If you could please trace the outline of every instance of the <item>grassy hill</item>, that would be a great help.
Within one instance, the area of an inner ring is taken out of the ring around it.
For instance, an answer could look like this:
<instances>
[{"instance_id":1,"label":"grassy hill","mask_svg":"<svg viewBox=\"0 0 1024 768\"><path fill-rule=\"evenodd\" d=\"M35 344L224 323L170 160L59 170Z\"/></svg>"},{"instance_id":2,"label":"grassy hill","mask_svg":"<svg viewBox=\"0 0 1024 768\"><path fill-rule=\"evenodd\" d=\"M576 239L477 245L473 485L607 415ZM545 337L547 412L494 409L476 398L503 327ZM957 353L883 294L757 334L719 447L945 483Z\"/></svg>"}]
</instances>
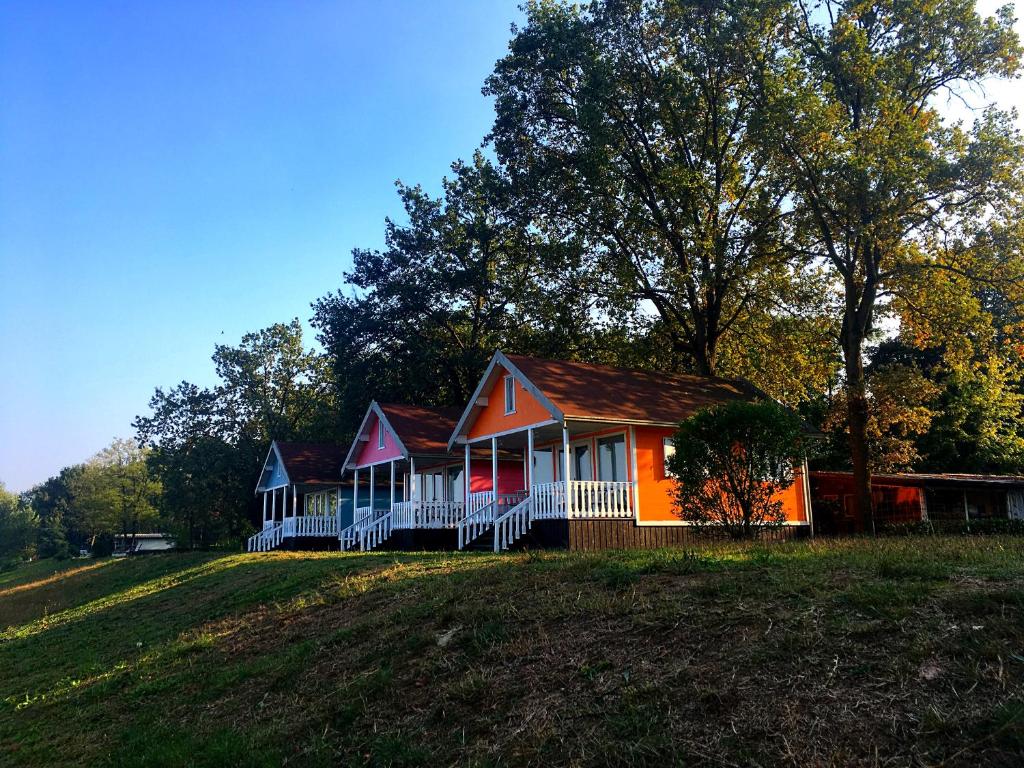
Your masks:
<instances>
[{"instance_id":1,"label":"grassy hill","mask_svg":"<svg viewBox=\"0 0 1024 768\"><path fill-rule=\"evenodd\" d=\"M212 766L217 765L616 765L1021 765L1024 750L1024 539L962 538L826 542L590 555L552 553L511 555L276 553L261 555L169 554L132 560L37 563L0 575L0 765Z\"/></svg>"}]
</instances>

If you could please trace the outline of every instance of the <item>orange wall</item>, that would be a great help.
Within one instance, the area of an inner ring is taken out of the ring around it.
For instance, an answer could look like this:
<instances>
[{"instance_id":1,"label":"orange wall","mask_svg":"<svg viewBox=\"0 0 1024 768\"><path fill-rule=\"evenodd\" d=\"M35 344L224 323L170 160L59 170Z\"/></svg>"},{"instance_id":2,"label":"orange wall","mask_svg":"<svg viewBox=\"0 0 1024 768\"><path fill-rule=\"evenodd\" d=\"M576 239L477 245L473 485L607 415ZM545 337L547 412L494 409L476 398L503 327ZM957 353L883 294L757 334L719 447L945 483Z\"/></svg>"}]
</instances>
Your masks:
<instances>
[{"instance_id":1,"label":"orange wall","mask_svg":"<svg viewBox=\"0 0 1024 768\"><path fill-rule=\"evenodd\" d=\"M488 404L479 413L469 432L469 438L473 440L512 430L526 427L551 420L552 416L546 408L522 387L519 381L515 380L516 402L516 412L506 416L504 404L504 377L508 372L499 366L498 370L502 372L490 392L485 392L481 395L488 398Z\"/></svg>"},{"instance_id":2,"label":"orange wall","mask_svg":"<svg viewBox=\"0 0 1024 768\"><path fill-rule=\"evenodd\" d=\"M639 506L641 522L679 522L679 518L673 513L673 479L665 477L663 439L673 435L674 430L666 428L636 427L636 439ZM790 488L780 493L788 522L807 522L802 476L798 473L796 481Z\"/></svg>"}]
</instances>

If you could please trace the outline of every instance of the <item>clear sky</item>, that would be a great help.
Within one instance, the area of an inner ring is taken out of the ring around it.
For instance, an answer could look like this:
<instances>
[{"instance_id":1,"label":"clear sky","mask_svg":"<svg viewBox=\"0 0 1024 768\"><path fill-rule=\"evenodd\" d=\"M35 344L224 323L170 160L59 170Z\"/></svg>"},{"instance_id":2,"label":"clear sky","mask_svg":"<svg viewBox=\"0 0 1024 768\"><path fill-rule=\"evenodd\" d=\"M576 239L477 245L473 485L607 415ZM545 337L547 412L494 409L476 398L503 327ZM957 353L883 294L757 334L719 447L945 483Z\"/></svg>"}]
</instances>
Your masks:
<instances>
[{"instance_id":1,"label":"clear sky","mask_svg":"<svg viewBox=\"0 0 1024 768\"><path fill-rule=\"evenodd\" d=\"M6 0L0 4L0 481L19 491L94 453L116 436L130 436L133 416L145 411L153 388L188 380L207 385L214 380L210 356L215 343L237 343L242 333L295 317L308 321L311 300L338 288L352 248L380 246L385 215L401 215L393 180L436 187L452 160L470 155L491 125L491 104L479 93L482 82L505 49L519 0L363 0L252 2L137 2ZM1001 84L988 93L1006 106L1023 103L1024 85ZM997 2L984 0L981 9L990 13Z\"/></svg>"},{"instance_id":2,"label":"clear sky","mask_svg":"<svg viewBox=\"0 0 1024 768\"><path fill-rule=\"evenodd\" d=\"M507 46L510 24L519 17L516 0L349 0L330 2L7 2L0 4L0 481L19 491L92 454L116 436L130 436L133 416L144 411L154 387L184 380L212 383L212 345L237 342L242 333L297 316L306 322L313 299L339 287L352 247L381 245L384 216L401 214L393 183L397 179L436 188L452 160L470 155L491 125L492 105L479 93L484 79Z\"/></svg>"}]
</instances>

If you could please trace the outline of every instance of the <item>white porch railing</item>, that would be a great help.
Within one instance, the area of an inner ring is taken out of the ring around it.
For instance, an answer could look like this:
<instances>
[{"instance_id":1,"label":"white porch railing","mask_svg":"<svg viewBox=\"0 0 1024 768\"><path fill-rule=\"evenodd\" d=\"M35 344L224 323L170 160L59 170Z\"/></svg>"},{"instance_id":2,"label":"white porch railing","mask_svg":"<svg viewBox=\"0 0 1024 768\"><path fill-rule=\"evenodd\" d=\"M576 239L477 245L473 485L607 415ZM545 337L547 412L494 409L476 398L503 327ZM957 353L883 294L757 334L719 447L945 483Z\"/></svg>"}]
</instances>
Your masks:
<instances>
[{"instance_id":1,"label":"white porch railing","mask_svg":"<svg viewBox=\"0 0 1024 768\"><path fill-rule=\"evenodd\" d=\"M361 544L363 531L372 524L374 520L385 514L391 515L387 510L375 510L368 506L355 508L353 514L353 523L338 533L341 551L347 551L354 548L357 544Z\"/></svg>"},{"instance_id":2,"label":"white porch railing","mask_svg":"<svg viewBox=\"0 0 1024 768\"><path fill-rule=\"evenodd\" d=\"M528 531L532 522L533 497L527 496L498 517L494 522L494 540L493 544L494 552L498 552L508 549L511 545Z\"/></svg>"},{"instance_id":3,"label":"white porch railing","mask_svg":"<svg viewBox=\"0 0 1024 768\"><path fill-rule=\"evenodd\" d=\"M375 548L390 536L393 529L393 513L389 512L379 517L376 517L371 521L364 525L360 531L360 549L363 551L369 551Z\"/></svg>"},{"instance_id":4,"label":"white porch railing","mask_svg":"<svg viewBox=\"0 0 1024 768\"><path fill-rule=\"evenodd\" d=\"M443 529L454 528L463 517L464 502L446 501L406 501L395 503L392 508L393 522L393 527L397 529L429 528L434 529Z\"/></svg>"},{"instance_id":5,"label":"white porch railing","mask_svg":"<svg viewBox=\"0 0 1024 768\"><path fill-rule=\"evenodd\" d=\"M512 494L499 494L495 501L490 491L477 494L471 494L471 510L458 524L458 548L462 549L473 540L480 536L492 527L496 519L504 515L508 510L517 505L527 498L525 490ZM486 493L492 500L472 511L474 496L483 496Z\"/></svg>"},{"instance_id":6,"label":"white porch railing","mask_svg":"<svg viewBox=\"0 0 1024 768\"><path fill-rule=\"evenodd\" d=\"M321 515L319 516L309 515L292 518L295 522L294 528L296 536L337 536L338 530L337 517L334 515Z\"/></svg>"},{"instance_id":7,"label":"white porch railing","mask_svg":"<svg viewBox=\"0 0 1024 768\"><path fill-rule=\"evenodd\" d=\"M270 523L265 526L263 530L250 537L247 541L247 552L263 552L271 550L279 546L283 538L283 527L281 523Z\"/></svg>"},{"instance_id":8,"label":"white porch railing","mask_svg":"<svg viewBox=\"0 0 1024 768\"><path fill-rule=\"evenodd\" d=\"M568 487L571 515L566 515L566 484L562 481L534 485L532 490L533 502L533 519L563 519L569 516L573 518L627 518L633 516L633 482L595 481L570 481Z\"/></svg>"},{"instance_id":9,"label":"white porch railing","mask_svg":"<svg viewBox=\"0 0 1024 768\"><path fill-rule=\"evenodd\" d=\"M493 491L482 491L480 492L470 493L468 500L468 504L465 510L467 516L474 514L487 506L494 501L494 495Z\"/></svg>"}]
</instances>

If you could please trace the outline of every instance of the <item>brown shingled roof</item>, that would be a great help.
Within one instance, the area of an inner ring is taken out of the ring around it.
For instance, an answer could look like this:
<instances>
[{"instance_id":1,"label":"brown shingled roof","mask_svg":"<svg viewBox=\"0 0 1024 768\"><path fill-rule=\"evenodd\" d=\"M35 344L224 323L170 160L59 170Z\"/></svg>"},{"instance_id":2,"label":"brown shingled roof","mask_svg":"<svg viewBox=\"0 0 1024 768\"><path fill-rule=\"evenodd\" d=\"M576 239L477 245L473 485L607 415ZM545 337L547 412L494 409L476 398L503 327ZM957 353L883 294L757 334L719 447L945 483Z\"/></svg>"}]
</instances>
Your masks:
<instances>
[{"instance_id":1,"label":"brown shingled roof","mask_svg":"<svg viewBox=\"0 0 1024 768\"><path fill-rule=\"evenodd\" d=\"M449 407L429 407L399 404L379 404L390 425L410 454L448 454L447 442L461 414L461 409Z\"/></svg>"},{"instance_id":2,"label":"brown shingled roof","mask_svg":"<svg viewBox=\"0 0 1024 768\"><path fill-rule=\"evenodd\" d=\"M337 484L341 478L342 464L345 457L345 449L338 445L323 443L306 443L275 441L289 479L292 483L305 484L326 483Z\"/></svg>"},{"instance_id":3,"label":"brown shingled roof","mask_svg":"<svg viewBox=\"0 0 1024 768\"><path fill-rule=\"evenodd\" d=\"M721 402L755 399L758 395L751 385L735 380L683 374L672 374L624 369L586 363L549 360L516 355L506 356L566 417L578 419L613 420L667 424L674 424L688 417L700 408Z\"/></svg>"}]
</instances>

